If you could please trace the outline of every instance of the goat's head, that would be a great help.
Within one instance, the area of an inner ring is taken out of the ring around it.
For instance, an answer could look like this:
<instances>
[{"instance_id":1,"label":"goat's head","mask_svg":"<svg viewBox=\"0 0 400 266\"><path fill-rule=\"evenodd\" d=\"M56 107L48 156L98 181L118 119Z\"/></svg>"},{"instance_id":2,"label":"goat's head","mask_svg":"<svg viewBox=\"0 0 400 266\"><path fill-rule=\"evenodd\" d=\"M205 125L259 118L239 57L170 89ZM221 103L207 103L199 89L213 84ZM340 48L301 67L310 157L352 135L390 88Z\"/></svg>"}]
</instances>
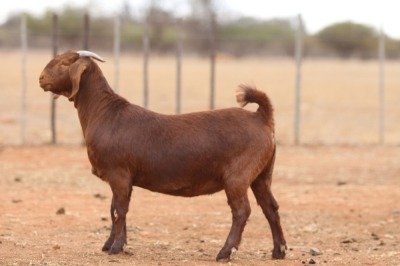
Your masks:
<instances>
[{"instance_id":1,"label":"goat's head","mask_svg":"<svg viewBox=\"0 0 400 266\"><path fill-rule=\"evenodd\" d=\"M53 92L56 98L60 95L66 96L70 101L74 100L75 96L79 89L79 84L83 73L88 69L90 62L87 58L92 58L102 62L106 61L93 52L85 51L69 51L63 54L58 55L48 63L40 75L39 80L40 87L42 87L45 91L49 91Z\"/></svg>"}]
</instances>

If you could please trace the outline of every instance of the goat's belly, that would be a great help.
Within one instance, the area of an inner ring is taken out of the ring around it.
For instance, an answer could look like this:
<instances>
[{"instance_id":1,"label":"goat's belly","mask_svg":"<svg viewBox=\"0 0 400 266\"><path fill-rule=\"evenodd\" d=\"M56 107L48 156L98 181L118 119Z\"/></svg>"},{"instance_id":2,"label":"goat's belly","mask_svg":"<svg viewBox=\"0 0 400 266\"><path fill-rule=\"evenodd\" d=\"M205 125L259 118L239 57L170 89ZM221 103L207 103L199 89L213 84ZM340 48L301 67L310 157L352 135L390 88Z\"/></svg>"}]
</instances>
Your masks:
<instances>
[{"instance_id":1,"label":"goat's belly","mask_svg":"<svg viewBox=\"0 0 400 266\"><path fill-rule=\"evenodd\" d=\"M170 195L188 197L192 197L202 195L207 195L215 193L223 189L223 184L214 180L207 180L207 182L194 184L183 184L167 183L154 185L150 184L137 184L135 185L147 189L151 191Z\"/></svg>"}]
</instances>

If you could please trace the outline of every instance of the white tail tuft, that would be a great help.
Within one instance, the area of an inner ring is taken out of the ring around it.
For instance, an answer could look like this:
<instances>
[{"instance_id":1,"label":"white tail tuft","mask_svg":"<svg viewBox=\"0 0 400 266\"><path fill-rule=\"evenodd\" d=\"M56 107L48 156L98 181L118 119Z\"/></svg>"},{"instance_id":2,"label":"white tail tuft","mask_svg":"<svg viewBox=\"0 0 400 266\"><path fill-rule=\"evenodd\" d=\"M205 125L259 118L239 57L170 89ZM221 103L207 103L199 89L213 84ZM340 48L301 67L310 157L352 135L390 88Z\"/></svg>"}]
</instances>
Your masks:
<instances>
[{"instance_id":1,"label":"white tail tuft","mask_svg":"<svg viewBox=\"0 0 400 266\"><path fill-rule=\"evenodd\" d=\"M236 91L236 99L239 105L242 107L246 106L247 102L248 103L245 99L245 92L244 88L240 87L238 87L238 89Z\"/></svg>"}]
</instances>

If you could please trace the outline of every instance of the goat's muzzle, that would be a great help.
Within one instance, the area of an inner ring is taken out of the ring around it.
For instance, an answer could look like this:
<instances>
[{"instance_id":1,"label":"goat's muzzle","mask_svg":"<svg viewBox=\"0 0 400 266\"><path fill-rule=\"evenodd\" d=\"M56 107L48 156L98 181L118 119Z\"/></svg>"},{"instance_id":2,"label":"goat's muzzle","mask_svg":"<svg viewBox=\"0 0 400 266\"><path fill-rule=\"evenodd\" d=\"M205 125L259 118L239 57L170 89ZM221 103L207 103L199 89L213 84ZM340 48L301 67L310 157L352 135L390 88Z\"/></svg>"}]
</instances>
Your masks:
<instances>
[{"instance_id":1,"label":"goat's muzzle","mask_svg":"<svg viewBox=\"0 0 400 266\"><path fill-rule=\"evenodd\" d=\"M46 92L46 85L47 85L44 81L44 76L42 73L39 78L39 83L40 87L44 89Z\"/></svg>"},{"instance_id":2,"label":"goat's muzzle","mask_svg":"<svg viewBox=\"0 0 400 266\"><path fill-rule=\"evenodd\" d=\"M42 73L39 78L39 84L42 89L43 87L43 89L45 92L50 91L51 87L51 84L47 83L46 84L44 80L44 76ZM52 96L52 97L55 101L60 95L56 94L53 93Z\"/></svg>"},{"instance_id":3,"label":"goat's muzzle","mask_svg":"<svg viewBox=\"0 0 400 266\"><path fill-rule=\"evenodd\" d=\"M50 83L46 83L45 78L45 77L42 73L39 78L39 84L41 88L43 88L44 91L49 91L51 89L51 85Z\"/></svg>"}]
</instances>

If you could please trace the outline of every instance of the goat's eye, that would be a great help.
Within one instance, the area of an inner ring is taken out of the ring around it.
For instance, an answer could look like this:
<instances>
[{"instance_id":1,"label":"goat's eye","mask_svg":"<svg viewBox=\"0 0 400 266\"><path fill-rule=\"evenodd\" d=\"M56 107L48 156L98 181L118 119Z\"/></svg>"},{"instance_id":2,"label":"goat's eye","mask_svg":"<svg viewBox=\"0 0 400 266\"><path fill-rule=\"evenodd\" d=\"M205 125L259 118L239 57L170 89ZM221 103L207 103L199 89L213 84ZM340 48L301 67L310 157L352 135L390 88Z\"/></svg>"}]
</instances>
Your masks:
<instances>
[{"instance_id":1,"label":"goat's eye","mask_svg":"<svg viewBox=\"0 0 400 266\"><path fill-rule=\"evenodd\" d=\"M62 61L61 64L63 66L68 66L68 62L66 61Z\"/></svg>"}]
</instances>

